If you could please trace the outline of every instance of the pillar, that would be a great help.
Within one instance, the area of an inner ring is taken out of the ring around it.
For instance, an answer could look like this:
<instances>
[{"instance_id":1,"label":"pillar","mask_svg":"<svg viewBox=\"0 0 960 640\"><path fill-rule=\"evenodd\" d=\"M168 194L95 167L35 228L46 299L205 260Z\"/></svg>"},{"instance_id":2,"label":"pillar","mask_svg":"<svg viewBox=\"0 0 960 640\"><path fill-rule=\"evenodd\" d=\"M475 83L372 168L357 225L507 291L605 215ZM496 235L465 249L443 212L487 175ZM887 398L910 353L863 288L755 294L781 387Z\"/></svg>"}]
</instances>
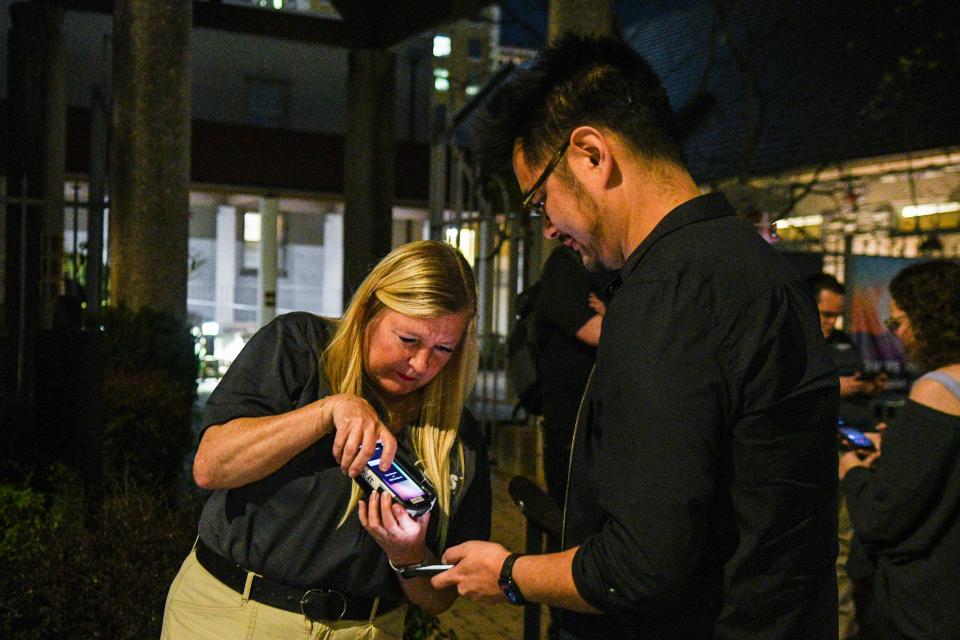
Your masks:
<instances>
[{"instance_id":1,"label":"pillar","mask_svg":"<svg viewBox=\"0 0 960 640\"><path fill-rule=\"evenodd\" d=\"M261 227L260 250L260 263L258 271L260 315L259 322L260 326L266 325L276 317L277 271L278 252L277 247L277 232L278 202L276 198L263 198L260 204L260 223Z\"/></svg>"},{"instance_id":2,"label":"pillar","mask_svg":"<svg viewBox=\"0 0 960 640\"><path fill-rule=\"evenodd\" d=\"M87 260L85 297L89 308L97 310L104 298L103 284L104 210L107 175L107 167L109 112L102 87L96 86L92 90L90 118L90 152L87 242Z\"/></svg>"},{"instance_id":3,"label":"pillar","mask_svg":"<svg viewBox=\"0 0 960 640\"><path fill-rule=\"evenodd\" d=\"M234 324L234 306L236 294L237 258L237 222L236 207L222 205L217 208L216 221L215 280L215 312L214 319L222 326L228 326Z\"/></svg>"},{"instance_id":4,"label":"pillar","mask_svg":"<svg viewBox=\"0 0 960 640\"><path fill-rule=\"evenodd\" d=\"M110 297L115 304L125 304L134 309L149 307L185 318L188 265L188 194L190 163L190 34L193 4L187 0L164 2L142 2L135 0L116 0L114 7L113 42L113 130L111 156L110 267Z\"/></svg>"},{"instance_id":5,"label":"pillar","mask_svg":"<svg viewBox=\"0 0 960 640\"><path fill-rule=\"evenodd\" d=\"M343 299L345 305L358 285L380 258L390 252L394 187L394 110L396 54L385 50L359 49L350 51L347 85L347 102L345 148L345 211L343 235L344 265Z\"/></svg>"}]
</instances>

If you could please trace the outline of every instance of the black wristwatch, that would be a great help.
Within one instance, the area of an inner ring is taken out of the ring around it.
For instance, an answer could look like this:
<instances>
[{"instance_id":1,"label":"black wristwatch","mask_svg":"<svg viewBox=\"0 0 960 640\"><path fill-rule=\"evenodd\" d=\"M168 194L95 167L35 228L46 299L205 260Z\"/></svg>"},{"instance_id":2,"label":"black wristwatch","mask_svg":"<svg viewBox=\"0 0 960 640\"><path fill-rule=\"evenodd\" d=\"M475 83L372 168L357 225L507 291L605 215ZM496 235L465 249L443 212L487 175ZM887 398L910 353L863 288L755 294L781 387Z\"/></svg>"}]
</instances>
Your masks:
<instances>
[{"instance_id":1,"label":"black wristwatch","mask_svg":"<svg viewBox=\"0 0 960 640\"><path fill-rule=\"evenodd\" d=\"M498 583L502 591L510 604L521 606L526 604L526 601L518 586L513 580L512 571L515 560L524 554L515 553L511 553L504 561L502 566Z\"/></svg>"}]
</instances>

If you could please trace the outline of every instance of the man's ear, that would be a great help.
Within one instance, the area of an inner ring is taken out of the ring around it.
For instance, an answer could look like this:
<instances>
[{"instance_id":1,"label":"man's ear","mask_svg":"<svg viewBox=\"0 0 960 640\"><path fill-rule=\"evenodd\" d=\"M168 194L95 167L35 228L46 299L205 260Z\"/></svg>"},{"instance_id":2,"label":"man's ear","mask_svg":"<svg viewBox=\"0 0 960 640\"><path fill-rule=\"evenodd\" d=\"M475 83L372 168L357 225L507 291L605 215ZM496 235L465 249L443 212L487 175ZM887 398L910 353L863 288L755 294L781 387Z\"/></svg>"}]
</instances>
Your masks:
<instances>
[{"instance_id":1,"label":"man's ear","mask_svg":"<svg viewBox=\"0 0 960 640\"><path fill-rule=\"evenodd\" d=\"M609 184L610 178L614 170L614 161L608 135L595 127L584 125L573 130L570 137L571 143L567 151L568 163L576 178L583 184L592 183L594 187L604 188Z\"/></svg>"}]
</instances>

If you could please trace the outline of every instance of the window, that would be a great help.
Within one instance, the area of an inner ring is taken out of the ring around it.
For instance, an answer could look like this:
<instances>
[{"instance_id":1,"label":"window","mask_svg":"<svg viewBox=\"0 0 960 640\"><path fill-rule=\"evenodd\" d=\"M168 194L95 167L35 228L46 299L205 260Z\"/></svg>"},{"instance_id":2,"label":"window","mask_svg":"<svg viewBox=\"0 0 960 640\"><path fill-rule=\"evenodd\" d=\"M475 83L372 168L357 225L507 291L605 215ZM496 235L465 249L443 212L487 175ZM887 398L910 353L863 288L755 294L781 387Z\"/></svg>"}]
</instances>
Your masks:
<instances>
[{"instance_id":1,"label":"window","mask_svg":"<svg viewBox=\"0 0 960 640\"><path fill-rule=\"evenodd\" d=\"M434 36L433 43L433 53L434 57L446 57L450 55L452 50L452 42L450 37L442 34L438 34Z\"/></svg>"},{"instance_id":2,"label":"window","mask_svg":"<svg viewBox=\"0 0 960 640\"><path fill-rule=\"evenodd\" d=\"M444 92L448 91L450 87L449 74L449 70L445 68L439 67L433 70L435 89L440 92Z\"/></svg>"},{"instance_id":3,"label":"window","mask_svg":"<svg viewBox=\"0 0 960 640\"><path fill-rule=\"evenodd\" d=\"M276 80L248 78L246 82L247 88L247 110L246 119L248 124L273 128L286 128L287 120L289 85L286 81Z\"/></svg>"},{"instance_id":4,"label":"window","mask_svg":"<svg viewBox=\"0 0 960 640\"><path fill-rule=\"evenodd\" d=\"M241 253L241 275L256 275L260 268L261 215L257 212L247 212L243 214L242 223L243 227L242 234L243 239ZM286 277L285 247L287 232L287 223L285 214L277 214L277 256L278 260L277 271L278 277Z\"/></svg>"},{"instance_id":5,"label":"window","mask_svg":"<svg viewBox=\"0 0 960 640\"><path fill-rule=\"evenodd\" d=\"M481 40L477 38L470 38L468 41L468 57L472 60L483 60L483 45Z\"/></svg>"}]
</instances>

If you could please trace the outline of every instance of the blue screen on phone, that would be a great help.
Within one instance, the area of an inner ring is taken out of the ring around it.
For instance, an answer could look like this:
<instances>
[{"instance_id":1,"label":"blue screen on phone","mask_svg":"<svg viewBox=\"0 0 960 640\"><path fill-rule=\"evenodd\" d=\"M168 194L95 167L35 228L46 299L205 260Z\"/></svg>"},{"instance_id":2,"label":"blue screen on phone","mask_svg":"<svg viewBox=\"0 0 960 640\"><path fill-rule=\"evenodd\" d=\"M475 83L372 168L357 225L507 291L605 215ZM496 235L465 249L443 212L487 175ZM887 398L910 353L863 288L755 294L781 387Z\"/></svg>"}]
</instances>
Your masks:
<instances>
[{"instance_id":1,"label":"blue screen on phone","mask_svg":"<svg viewBox=\"0 0 960 640\"><path fill-rule=\"evenodd\" d=\"M378 442L374 455L367 463L371 470L387 484L400 499L405 500L411 500L418 497L423 497L425 494L421 488L404 473L396 464L392 464L386 471L381 470L379 466L382 452L382 445Z\"/></svg>"}]
</instances>

